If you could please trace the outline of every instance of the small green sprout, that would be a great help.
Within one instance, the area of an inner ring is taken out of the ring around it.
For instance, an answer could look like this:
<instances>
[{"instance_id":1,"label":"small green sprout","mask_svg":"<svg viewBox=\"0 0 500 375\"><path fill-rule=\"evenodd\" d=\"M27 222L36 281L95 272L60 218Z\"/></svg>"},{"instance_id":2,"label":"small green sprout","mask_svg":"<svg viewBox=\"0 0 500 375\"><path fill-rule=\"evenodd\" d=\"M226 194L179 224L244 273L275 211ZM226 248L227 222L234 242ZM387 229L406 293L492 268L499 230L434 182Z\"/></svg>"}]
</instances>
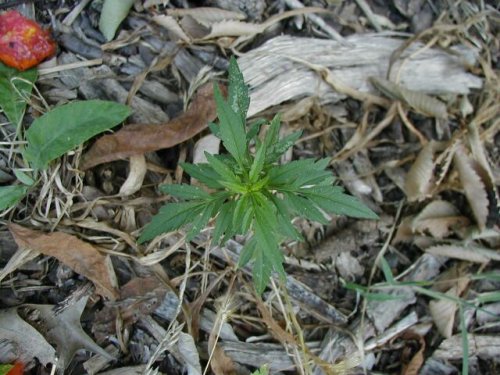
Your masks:
<instances>
[{"instance_id":1,"label":"small green sprout","mask_svg":"<svg viewBox=\"0 0 500 375\"><path fill-rule=\"evenodd\" d=\"M250 101L247 87L235 59L230 60L228 98L224 99L217 85L214 89L219 125L211 124L211 130L222 142L229 154L221 155L206 154L208 163L195 164L183 163L182 167L191 176L210 189L210 193L200 187L183 184L179 185L163 185L159 189L183 201L175 203L167 203L145 228L139 239L141 243L152 239L160 234L188 226L187 241L192 240L215 216L215 227L212 234L212 245L222 244L235 235L251 235L243 248L239 261L240 267L253 260L253 279L256 290L260 295L267 285L274 269L283 279L286 275L283 266L284 257L279 245L286 239L303 240L302 236L292 224L292 218L299 216L325 224L329 223L324 213L329 213L361 218L376 219L377 215L355 198L344 193L341 187L333 185L334 178L328 169L329 159L299 159L280 166L279 159L302 136L300 131L279 139L280 115L275 116L268 124L258 122L246 129L246 118ZM268 127L262 140L258 135L263 125ZM255 151L250 152L252 145Z\"/></svg>"}]
</instances>

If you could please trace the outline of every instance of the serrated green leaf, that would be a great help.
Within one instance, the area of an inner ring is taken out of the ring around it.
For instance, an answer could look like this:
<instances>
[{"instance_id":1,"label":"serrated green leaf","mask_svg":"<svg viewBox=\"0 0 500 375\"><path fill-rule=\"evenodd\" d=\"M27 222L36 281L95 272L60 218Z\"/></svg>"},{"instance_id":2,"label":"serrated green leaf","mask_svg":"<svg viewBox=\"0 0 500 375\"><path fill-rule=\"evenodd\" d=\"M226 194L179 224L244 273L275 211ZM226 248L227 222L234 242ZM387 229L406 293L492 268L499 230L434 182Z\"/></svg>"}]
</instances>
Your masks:
<instances>
[{"instance_id":1,"label":"serrated green leaf","mask_svg":"<svg viewBox=\"0 0 500 375\"><path fill-rule=\"evenodd\" d=\"M36 69L32 69L22 72L0 63L0 107L4 112L7 118L13 125L18 126L21 122L27 105L27 101L30 97L33 86L36 81L38 74Z\"/></svg>"},{"instance_id":2,"label":"serrated green leaf","mask_svg":"<svg viewBox=\"0 0 500 375\"><path fill-rule=\"evenodd\" d=\"M264 255L264 251L257 246L254 251L253 257L255 259L252 272L254 285L258 295L262 294L269 282L271 276L272 270L272 266L269 262Z\"/></svg>"},{"instance_id":3,"label":"serrated green leaf","mask_svg":"<svg viewBox=\"0 0 500 375\"><path fill-rule=\"evenodd\" d=\"M208 187L214 189L219 189L224 187L218 181L220 177L209 164L205 163L199 163L195 165L188 163L182 163L180 164L184 171L192 177L196 179L200 182L204 184Z\"/></svg>"},{"instance_id":4,"label":"serrated green leaf","mask_svg":"<svg viewBox=\"0 0 500 375\"><path fill-rule=\"evenodd\" d=\"M111 41L114 37L117 29L121 23L127 16L135 0L105 0L102 8L99 23L99 29L106 39L107 41Z\"/></svg>"},{"instance_id":5,"label":"serrated green leaf","mask_svg":"<svg viewBox=\"0 0 500 375\"><path fill-rule=\"evenodd\" d=\"M258 134L262 125L263 125L268 121L264 119L257 119L250 124L248 128L247 135L246 134L247 141L249 141L255 138Z\"/></svg>"},{"instance_id":6,"label":"serrated green leaf","mask_svg":"<svg viewBox=\"0 0 500 375\"><path fill-rule=\"evenodd\" d=\"M90 100L86 101L77 101L57 107L35 120L26 133L26 137L28 145L23 153L34 169L43 169L53 160L78 146L92 137L119 124L127 118L131 112L127 106L113 102L98 100Z\"/></svg>"},{"instance_id":7,"label":"serrated green leaf","mask_svg":"<svg viewBox=\"0 0 500 375\"><path fill-rule=\"evenodd\" d=\"M292 193L285 193L285 198L290 206L299 216L304 217L310 220L318 222L322 224L328 224L328 220L326 219L324 214L319 210L313 202L305 198L296 195Z\"/></svg>"},{"instance_id":8,"label":"serrated green leaf","mask_svg":"<svg viewBox=\"0 0 500 375\"><path fill-rule=\"evenodd\" d=\"M242 123L245 123L248 110L250 102L247 85L245 84L243 76L241 72L234 56L232 56L230 60L229 67L229 78L228 97L229 103L234 112L238 114L241 117Z\"/></svg>"},{"instance_id":9,"label":"serrated green leaf","mask_svg":"<svg viewBox=\"0 0 500 375\"><path fill-rule=\"evenodd\" d=\"M220 157L217 155L213 155L206 152L205 151L205 155L210 165L213 169L223 180L219 180L220 184L223 181L231 182L235 184L241 183L240 179L236 175L227 164L220 160Z\"/></svg>"},{"instance_id":10,"label":"serrated green leaf","mask_svg":"<svg viewBox=\"0 0 500 375\"><path fill-rule=\"evenodd\" d=\"M196 237L207 224L210 219L213 215L215 210L219 207L216 206L218 205L217 201L212 201L204 206L201 212L196 216L191 218L190 221L192 221L192 226L186 236L186 241L190 241Z\"/></svg>"},{"instance_id":11,"label":"serrated green leaf","mask_svg":"<svg viewBox=\"0 0 500 375\"><path fill-rule=\"evenodd\" d=\"M249 174L249 178L250 182L254 183L258 180L263 169L266 156L266 143L259 143L253 162L251 166Z\"/></svg>"},{"instance_id":12,"label":"serrated green leaf","mask_svg":"<svg viewBox=\"0 0 500 375\"><path fill-rule=\"evenodd\" d=\"M286 237L298 241L303 241L303 238L291 222L292 215L288 206L283 200L274 195L270 194L269 199L273 202L277 209L278 228L279 228L281 234Z\"/></svg>"},{"instance_id":13,"label":"serrated green leaf","mask_svg":"<svg viewBox=\"0 0 500 375\"><path fill-rule=\"evenodd\" d=\"M186 200L201 199L201 200L206 199L206 200L211 199L211 195L199 187L185 184L171 184L169 185L161 185L159 188L161 192L172 195L172 196Z\"/></svg>"},{"instance_id":14,"label":"serrated green leaf","mask_svg":"<svg viewBox=\"0 0 500 375\"><path fill-rule=\"evenodd\" d=\"M245 127L242 118L231 107L224 99L219 89L218 85L214 85L214 96L217 108L217 113L219 120L219 134L224 146L237 162L240 167L244 166L247 156L247 145Z\"/></svg>"},{"instance_id":15,"label":"serrated green leaf","mask_svg":"<svg viewBox=\"0 0 500 375\"><path fill-rule=\"evenodd\" d=\"M275 166L269 171L269 183L271 188L275 189L279 189L282 187L289 191L297 190L294 183L302 174L306 175L314 171L315 167L315 161L312 159L302 159L293 161L287 164Z\"/></svg>"},{"instance_id":16,"label":"serrated green leaf","mask_svg":"<svg viewBox=\"0 0 500 375\"><path fill-rule=\"evenodd\" d=\"M152 218L151 222L146 225L138 241L140 243L142 243L153 239L160 234L176 230L187 224L202 211L206 203L202 201L190 201L192 202L173 203L169 203L161 207L159 213Z\"/></svg>"},{"instance_id":17,"label":"serrated green leaf","mask_svg":"<svg viewBox=\"0 0 500 375\"><path fill-rule=\"evenodd\" d=\"M28 186L22 185L12 185L10 186L0 186L0 211L7 209L15 205L27 194L28 190Z\"/></svg>"},{"instance_id":18,"label":"serrated green leaf","mask_svg":"<svg viewBox=\"0 0 500 375\"><path fill-rule=\"evenodd\" d=\"M265 161L268 163L272 163L278 161L281 156L290 148L293 147L302 134L302 131L298 131L288 135L277 142L273 143L273 147L269 151Z\"/></svg>"},{"instance_id":19,"label":"serrated green leaf","mask_svg":"<svg viewBox=\"0 0 500 375\"><path fill-rule=\"evenodd\" d=\"M256 243L255 238L251 237L247 242L242 248L238 262L238 268L241 268L245 266L254 256L255 251L256 247Z\"/></svg>"},{"instance_id":20,"label":"serrated green leaf","mask_svg":"<svg viewBox=\"0 0 500 375\"><path fill-rule=\"evenodd\" d=\"M317 187L299 189L301 190L299 191L327 212L336 214L359 218L372 219L378 219L378 215L377 215L360 201L354 197L340 192L339 187L329 186L315 186Z\"/></svg>"},{"instance_id":21,"label":"serrated green leaf","mask_svg":"<svg viewBox=\"0 0 500 375\"><path fill-rule=\"evenodd\" d=\"M233 213L235 209L236 202L234 201L224 203L221 208L217 217L214 230L212 234L212 244L220 244L225 242L226 238L231 237L235 232L232 226L232 221Z\"/></svg>"},{"instance_id":22,"label":"serrated green leaf","mask_svg":"<svg viewBox=\"0 0 500 375\"><path fill-rule=\"evenodd\" d=\"M208 126L212 134L218 138L221 139L219 126L215 123L213 122L209 122Z\"/></svg>"},{"instance_id":23,"label":"serrated green leaf","mask_svg":"<svg viewBox=\"0 0 500 375\"><path fill-rule=\"evenodd\" d=\"M9 364L1 364L0 367L0 375L7 375L9 372L14 366Z\"/></svg>"}]
</instances>

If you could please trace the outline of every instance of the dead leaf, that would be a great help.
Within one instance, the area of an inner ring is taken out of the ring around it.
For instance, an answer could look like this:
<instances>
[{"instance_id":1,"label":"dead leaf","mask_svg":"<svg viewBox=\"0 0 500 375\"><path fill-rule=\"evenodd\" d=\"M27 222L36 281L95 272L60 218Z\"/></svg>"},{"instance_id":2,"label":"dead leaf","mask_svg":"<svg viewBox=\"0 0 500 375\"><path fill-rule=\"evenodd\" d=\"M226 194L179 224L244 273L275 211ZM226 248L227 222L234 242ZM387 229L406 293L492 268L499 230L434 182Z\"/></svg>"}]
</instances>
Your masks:
<instances>
[{"instance_id":1,"label":"dead leaf","mask_svg":"<svg viewBox=\"0 0 500 375\"><path fill-rule=\"evenodd\" d=\"M471 262L484 264L492 260L500 261L500 255L497 251L489 249L472 246L448 245L439 245L437 246L433 246L424 250L428 253L438 256L444 256L455 259L465 260Z\"/></svg>"},{"instance_id":2,"label":"dead leaf","mask_svg":"<svg viewBox=\"0 0 500 375\"><path fill-rule=\"evenodd\" d=\"M404 340L415 339L419 341L420 347L418 351L414 354L409 363L403 366L402 375L418 375L421 368L424 362L424 353L426 345L424 338L420 335L413 333L408 332L403 335Z\"/></svg>"},{"instance_id":3,"label":"dead leaf","mask_svg":"<svg viewBox=\"0 0 500 375\"><path fill-rule=\"evenodd\" d=\"M425 115L432 116L438 118L447 118L447 108L444 103L430 96L420 92L408 89L399 84L377 77L370 77L370 82L380 91L389 98L403 102L409 106L414 110Z\"/></svg>"},{"instance_id":4,"label":"dead leaf","mask_svg":"<svg viewBox=\"0 0 500 375\"><path fill-rule=\"evenodd\" d=\"M464 191L477 223L480 229L484 229L487 221L489 210L488 211L489 203L485 185L478 172L479 164L466 155L466 151L463 147L459 147L456 152L454 158L455 165L458 171L459 175Z\"/></svg>"},{"instance_id":5,"label":"dead leaf","mask_svg":"<svg viewBox=\"0 0 500 375\"><path fill-rule=\"evenodd\" d=\"M167 12L168 16L181 17L190 16L203 26L208 27L213 24L218 22L222 22L228 20L242 20L246 18L246 15L243 13L232 11L227 10L214 7L200 7L196 8L187 8L189 9L178 8L168 9Z\"/></svg>"},{"instance_id":6,"label":"dead leaf","mask_svg":"<svg viewBox=\"0 0 500 375\"><path fill-rule=\"evenodd\" d=\"M451 338L455 319L455 314L458 308L457 303L451 300L442 298L443 299L433 300L429 302L429 311L439 332L444 338ZM463 277L458 279L450 289L446 293L447 296L458 298L467 287L469 280Z\"/></svg>"},{"instance_id":7,"label":"dead leaf","mask_svg":"<svg viewBox=\"0 0 500 375\"><path fill-rule=\"evenodd\" d=\"M431 141L423 147L409 171L405 180L405 192L410 202L424 199L429 194L433 184L433 178L434 166L433 162L434 148L434 142Z\"/></svg>"},{"instance_id":8,"label":"dead leaf","mask_svg":"<svg viewBox=\"0 0 500 375\"><path fill-rule=\"evenodd\" d=\"M144 155L135 155L130 157L129 169L130 169L129 173L126 180L122 185L119 191L119 195L126 196L131 195L139 191L142 186L147 170L146 160Z\"/></svg>"},{"instance_id":9,"label":"dead leaf","mask_svg":"<svg viewBox=\"0 0 500 375\"><path fill-rule=\"evenodd\" d=\"M175 146L191 138L206 128L209 122L216 118L216 111L212 84L208 84L201 87L187 111L165 124L156 125L150 124L133 124L125 126L114 134L104 136L98 139L82 159L81 169L86 170L99 164L125 158Z\"/></svg>"},{"instance_id":10,"label":"dead leaf","mask_svg":"<svg viewBox=\"0 0 500 375\"><path fill-rule=\"evenodd\" d=\"M66 307L61 313L54 313L54 305L38 305L32 304L24 305L23 309L36 311L36 325L46 338L50 342L55 344L58 354L57 367L64 369L67 367L77 350L85 349L111 360L115 358L96 344L85 332L81 327L80 318L89 297L80 298L75 304Z\"/></svg>"},{"instance_id":11,"label":"dead leaf","mask_svg":"<svg viewBox=\"0 0 500 375\"><path fill-rule=\"evenodd\" d=\"M17 312L17 308L0 309L0 341L5 339L13 344L16 357L21 362L26 364L30 362L35 358L43 365L46 366L50 363L56 363L56 353L54 349L38 331L19 316Z\"/></svg>"},{"instance_id":12,"label":"dead leaf","mask_svg":"<svg viewBox=\"0 0 500 375\"><path fill-rule=\"evenodd\" d=\"M28 248L42 253L46 255L54 257L78 273L92 281L95 285L98 293L113 300L115 299L117 295L114 271L109 256L104 256L92 245L79 239L75 236L60 232L46 233L26 228L11 222L8 227L19 247L24 248Z\"/></svg>"},{"instance_id":13,"label":"dead leaf","mask_svg":"<svg viewBox=\"0 0 500 375\"><path fill-rule=\"evenodd\" d=\"M469 220L460 214L458 210L450 202L439 200L437 200L430 203L413 219L411 227L413 233L428 233L433 237L437 239L441 239L451 234L452 228L468 227Z\"/></svg>"},{"instance_id":14,"label":"dead leaf","mask_svg":"<svg viewBox=\"0 0 500 375\"><path fill-rule=\"evenodd\" d=\"M215 349L214 349L212 358L210 364L211 368L215 375L235 375L236 373L235 365L232 359L225 354L224 350L220 347L216 345Z\"/></svg>"}]
</instances>

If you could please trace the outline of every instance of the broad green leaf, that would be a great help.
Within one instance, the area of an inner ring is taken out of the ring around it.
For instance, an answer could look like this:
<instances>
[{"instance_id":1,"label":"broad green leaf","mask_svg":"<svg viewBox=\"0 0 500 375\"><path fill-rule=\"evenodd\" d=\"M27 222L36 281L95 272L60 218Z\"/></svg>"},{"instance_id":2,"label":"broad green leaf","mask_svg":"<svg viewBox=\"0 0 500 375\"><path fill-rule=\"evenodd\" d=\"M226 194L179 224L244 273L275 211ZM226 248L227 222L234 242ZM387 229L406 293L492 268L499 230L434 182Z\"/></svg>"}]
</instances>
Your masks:
<instances>
[{"instance_id":1,"label":"broad green leaf","mask_svg":"<svg viewBox=\"0 0 500 375\"><path fill-rule=\"evenodd\" d=\"M17 126L21 123L33 86L37 78L37 69L32 69L22 72L0 63L0 107L4 112L8 120L13 124Z\"/></svg>"},{"instance_id":2,"label":"broad green leaf","mask_svg":"<svg viewBox=\"0 0 500 375\"><path fill-rule=\"evenodd\" d=\"M94 136L119 124L127 118L131 112L127 106L113 102L97 100L77 101L57 107L35 120L26 133L26 137L28 144L24 155L34 169L43 169L53 160L81 144Z\"/></svg>"},{"instance_id":3,"label":"broad green leaf","mask_svg":"<svg viewBox=\"0 0 500 375\"><path fill-rule=\"evenodd\" d=\"M214 189L219 189L224 187L218 181L220 178L219 174L207 163L200 163L195 165L188 163L182 163L180 164L184 171L192 177L196 179L200 182L204 184L208 187Z\"/></svg>"},{"instance_id":4,"label":"broad green leaf","mask_svg":"<svg viewBox=\"0 0 500 375\"><path fill-rule=\"evenodd\" d=\"M28 190L28 186L22 185L12 185L10 186L0 186L0 211L7 209L15 205L27 194Z\"/></svg>"},{"instance_id":5,"label":"broad green leaf","mask_svg":"<svg viewBox=\"0 0 500 375\"><path fill-rule=\"evenodd\" d=\"M99 23L99 29L106 39L107 41L111 41L114 37L117 29L121 22L125 19L129 12L135 0L105 0L102 8Z\"/></svg>"},{"instance_id":6,"label":"broad green leaf","mask_svg":"<svg viewBox=\"0 0 500 375\"><path fill-rule=\"evenodd\" d=\"M240 115L243 124L245 123L248 110L250 102L247 85L245 84L243 76L234 57L234 56L230 58L229 69L229 78L228 97L229 103L234 112Z\"/></svg>"},{"instance_id":7,"label":"broad green leaf","mask_svg":"<svg viewBox=\"0 0 500 375\"><path fill-rule=\"evenodd\" d=\"M203 199L207 200L211 198L211 195L199 187L185 184L172 184L168 185L161 185L159 189L164 193L169 194L178 198L188 200L199 199Z\"/></svg>"},{"instance_id":8,"label":"broad green leaf","mask_svg":"<svg viewBox=\"0 0 500 375\"><path fill-rule=\"evenodd\" d=\"M30 186L32 186L35 182L30 176L23 171L19 169L13 169L13 171L16 177L19 181L25 185Z\"/></svg>"},{"instance_id":9,"label":"broad green leaf","mask_svg":"<svg viewBox=\"0 0 500 375\"><path fill-rule=\"evenodd\" d=\"M234 158L242 168L244 164L248 153L244 122L240 117L223 98L218 86L214 84L214 96L217 108L217 113L219 120L219 131L220 137L226 149Z\"/></svg>"},{"instance_id":10,"label":"broad green leaf","mask_svg":"<svg viewBox=\"0 0 500 375\"><path fill-rule=\"evenodd\" d=\"M203 201L191 201L193 202L169 203L160 208L159 213L152 218L151 222L146 225L138 241L140 243L150 240L161 234L176 230L190 222L202 211L205 205Z\"/></svg>"}]
</instances>

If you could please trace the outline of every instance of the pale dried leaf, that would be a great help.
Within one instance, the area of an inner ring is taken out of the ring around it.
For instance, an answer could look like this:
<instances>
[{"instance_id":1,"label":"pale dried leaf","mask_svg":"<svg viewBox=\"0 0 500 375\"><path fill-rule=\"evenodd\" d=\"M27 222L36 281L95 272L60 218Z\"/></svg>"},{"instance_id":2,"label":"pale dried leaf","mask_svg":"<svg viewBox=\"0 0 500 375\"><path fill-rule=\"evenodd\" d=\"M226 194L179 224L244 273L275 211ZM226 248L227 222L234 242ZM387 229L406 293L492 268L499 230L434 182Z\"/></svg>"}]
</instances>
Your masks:
<instances>
[{"instance_id":1,"label":"pale dried leaf","mask_svg":"<svg viewBox=\"0 0 500 375\"><path fill-rule=\"evenodd\" d=\"M81 327L80 318L89 297L85 296L84 298L80 298L76 303L67 307L61 313L54 313L54 305L37 305L31 304L25 305L26 308L35 310L39 312L37 320L48 340L56 345L58 354L58 358L57 367L64 369L68 366L76 351L82 349L86 349L102 356L110 360L115 358L112 356L94 342L85 332Z\"/></svg>"},{"instance_id":2,"label":"pale dried leaf","mask_svg":"<svg viewBox=\"0 0 500 375\"><path fill-rule=\"evenodd\" d=\"M188 375L202 375L202 369L200 363L199 355L193 338L191 335L181 332L179 335L179 339L177 345L179 353L183 360L185 366L186 364Z\"/></svg>"},{"instance_id":3,"label":"pale dried leaf","mask_svg":"<svg viewBox=\"0 0 500 375\"><path fill-rule=\"evenodd\" d=\"M449 202L440 200L437 200L430 203L414 218L411 226L413 233L430 233L434 238L441 239L445 237L451 233L451 229L455 227L465 227L469 224L469 220L465 217L460 215L458 210Z\"/></svg>"},{"instance_id":4,"label":"pale dried leaf","mask_svg":"<svg viewBox=\"0 0 500 375\"><path fill-rule=\"evenodd\" d=\"M127 178L120 188L119 194L123 196L131 195L135 193L141 189L147 170L147 165L146 160L144 155L135 155L130 157L129 172Z\"/></svg>"},{"instance_id":5,"label":"pale dried leaf","mask_svg":"<svg viewBox=\"0 0 500 375\"><path fill-rule=\"evenodd\" d=\"M219 153L220 144L221 140L213 134L210 134L203 137L196 142L194 146L193 155L193 164L202 163L207 163L207 160L205 152L214 155L220 154Z\"/></svg>"},{"instance_id":6,"label":"pale dried leaf","mask_svg":"<svg viewBox=\"0 0 500 375\"><path fill-rule=\"evenodd\" d=\"M115 285L116 280L109 256L104 256L92 245L79 239L75 236L60 232L46 233L26 228L11 222L8 227L19 247L26 249L32 249L46 255L54 257L78 273L92 281L95 285L98 293L113 300L117 297L117 292Z\"/></svg>"},{"instance_id":7,"label":"pale dried leaf","mask_svg":"<svg viewBox=\"0 0 500 375\"><path fill-rule=\"evenodd\" d=\"M405 192L410 202L414 201L421 200L428 196L433 185L434 166L433 162L434 144L432 141L423 147L409 171L405 180Z\"/></svg>"},{"instance_id":8,"label":"pale dried leaf","mask_svg":"<svg viewBox=\"0 0 500 375\"><path fill-rule=\"evenodd\" d=\"M437 246L433 246L425 250L428 253L438 256L445 256L450 258L463 260L475 263L486 263L492 260L500 260L500 255L494 251L487 249L483 249L476 247L471 246L449 245L439 245Z\"/></svg>"},{"instance_id":9,"label":"pale dried leaf","mask_svg":"<svg viewBox=\"0 0 500 375\"><path fill-rule=\"evenodd\" d=\"M158 24L166 29L175 36L180 39L187 43L191 43L191 38L186 34L177 21L174 17L166 15L157 15L152 17L152 20Z\"/></svg>"},{"instance_id":10,"label":"pale dried leaf","mask_svg":"<svg viewBox=\"0 0 500 375\"><path fill-rule=\"evenodd\" d=\"M468 343L468 354L469 358L478 356L484 359L498 359L500 351L500 336L496 335L481 335L468 333L467 337ZM433 355L434 357L446 360L459 360L463 358L463 352L462 335L458 334L443 341Z\"/></svg>"},{"instance_id":11,"label":"pale dried leaf","mask_svg":"<svg viewBox=\"0 0 500 375\"><path fill-rule=\"evenodd\" d=\"M410 361L407 365L403 367L402 375L418 375L421 368L424 362L424 354L426 346L425 340L423 336L416 334L410 335L417 339L420 345L418 352L414 354L414 355ZM406 334L405 337L406 339L409 334Z\"/></svg>"},{"instance_id":12,"label":"pale dried leaf","mask_svg":"<svg viewBox=\"0 0 500 375\"><path fill-rule=\"evenodd\" d=\"M9 274L13 272L18 268L30 261L35 259L39 254L38 252L31 249L23 249L19 248L9 260L7 264L1 269L0 274L0 282Z\"/></svg>"},{"instance_id":13,"label":"pale dried leaf","mask_svg":"<svg viewBox=\"0 0 500 375\"><path fill-rule=\"evenodd\" d=\"M443 337L448 338L452 336L453 327L455 320L455 314L458 308L457 304L451 300L443 299L438 300L433 300L429 302L429 309L430 313L439 332ZM456 297L456 288L454 287L446 293Z\"/></svg>"},{"instance_id":14,"label":"pale dried leaf","mask_svg":"<svg viewBox=\"0 0 500 375\"><path fill-rule=\"evenodd\" d=\"M207 84L198 90L196 96L186 112L165 124L156 125L146 124L134 124L125 126L114 134L106 135L98 139L84 156L80 166L83 171L99 164L159 150L172 147L191 138L206 128L209 122L216 118L216 111L213 93L212 84Z\"/></svg>"},{"instance_id":15,"label":"pale dried leaf","mask_svg":"<svg viewBox=\"0 0 500 375\"><path fill-rule=\"evenodd\" d=\"M485 185L477 171L478 164L466 155L464 148L459 148L455 154L454 159L456 169L457 168L462 186L477 223L480 229L484 229L487 221L489 203L486 190Z\"/></svg>"},{"instance_id":16,"label":"pale dried leaf","mask_svg":"<svg viewBox=\"0 0 500 375\"><path fill-rule=\"evenodd\" d=\"M211 368L215 375L233 375L237 374L233 360L225 354L224 350L220 347L216 345L211 360L210 364Z\"/></svg>"},{"instance_id":17,"label":"pale dried leaf","mask_svg":"<svg viewBox=\"0 0 500 375\"><path fill-rule=\"evenodd\" d=\"M420 92L407 89L399 84L377 77L370 77L370 80L373 85L386 96L392 99L401 101L407 104L414 110L425 115L432 116L438 118L447 118L447 109L444 103L430 96Z\"/></svg>"},{"instance_id":18,"label":"pale dried leaf","mask_svg":"<svg viewBox=\"0 0 500 375\"><path fill-rule=\"evenodd\" d=\"M21 318L17 312L17 308L0 309L0 341L7 340L14 344L15 352L19 361L26 364L37 358L40 363L45 366L51 363L56 363L56 351L37 330Z\"/></svg>"},{"instance_id":19,"label":"pale dried leaf","mask_svg":"<svg viewBox=\"0 0 500 375\"><path fill-rule=\"evenodd\" d=\"M246 18L246 14L239 12L231 11L214 7L199 7L197 8L178 8L168 9L166 13L170 16L179 17L189 16L196 20L197 22L206 27L208 27L215 23L230 20L242 20Z\"/></svg>"},{"instance_id":20,"label":"pale dried leaf","mask_svg":"<svg viewBox=\"0 0 500 375\"><path fill-rule=\"evenodd\" d=\"M413 222L414 218L411 216L403 219L398 226L397 232L396 233L392 241L392 244L397 244L401 242L408 242L412 240L414 236L413 226Z\"/></svg>"}]
</instances>

